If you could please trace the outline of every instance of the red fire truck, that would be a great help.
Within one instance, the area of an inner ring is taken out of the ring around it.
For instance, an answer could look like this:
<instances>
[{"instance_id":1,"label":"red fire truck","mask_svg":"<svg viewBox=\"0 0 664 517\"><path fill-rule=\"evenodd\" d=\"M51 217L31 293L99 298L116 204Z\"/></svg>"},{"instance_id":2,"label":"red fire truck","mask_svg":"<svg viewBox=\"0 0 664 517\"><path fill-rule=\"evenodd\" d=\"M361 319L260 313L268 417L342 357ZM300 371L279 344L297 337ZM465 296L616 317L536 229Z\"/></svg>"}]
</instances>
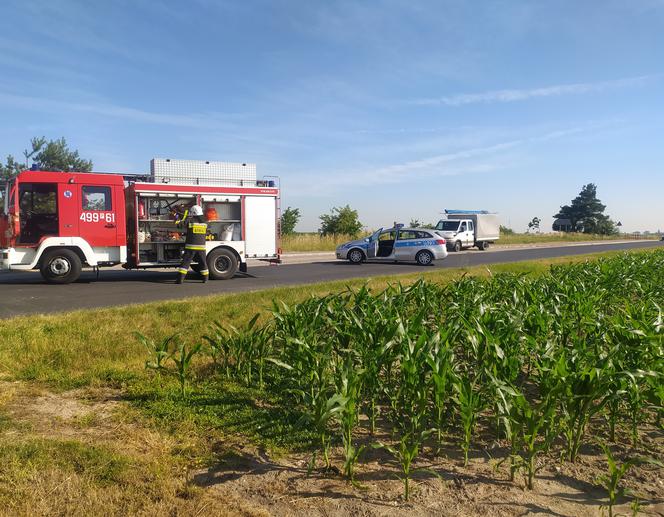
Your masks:
<instances>
[{"instance_id":1,"label":"red fire truck","mask_svg":"<svg viewBox=\"0 0 664 517\"><path fill-rule=\"evenodd\" d=\"M1 186L3 209L0 219L0 269L23 270L38 269L48 283L71 283L78 279L83 267L100 268L122 264L125 269L178 267L182 255L186 230L178 226L173 215L194 204L201 205L208 220L207 253L210 278L227 279L247 269L247 258L279 262L279 228L280 192L276 178L256 180L251 165L179 160L152 160L152 175L142 177L103 173L49 172L27 169Z\"/></svg>"}]
</instances>

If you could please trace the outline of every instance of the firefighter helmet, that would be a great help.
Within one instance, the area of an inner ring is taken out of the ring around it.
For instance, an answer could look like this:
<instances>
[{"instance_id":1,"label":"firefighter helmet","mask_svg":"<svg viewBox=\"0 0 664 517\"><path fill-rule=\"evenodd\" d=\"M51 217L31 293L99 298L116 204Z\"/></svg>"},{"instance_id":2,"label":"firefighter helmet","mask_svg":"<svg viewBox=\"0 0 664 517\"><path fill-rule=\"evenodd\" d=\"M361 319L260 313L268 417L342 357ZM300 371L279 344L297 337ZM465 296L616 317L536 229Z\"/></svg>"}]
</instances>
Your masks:
<instances>
[{"instance_id":1,"label":"firefighter helmet","mask_svg":"<svg viewBox=\"0 0 664 517\"><path fill-rule=\"evenodd\" d=\"M201 206L197 205L193 205L190 210L190 215L195 216L203 216L203 211Z\"/></svg>"}]
</instances>

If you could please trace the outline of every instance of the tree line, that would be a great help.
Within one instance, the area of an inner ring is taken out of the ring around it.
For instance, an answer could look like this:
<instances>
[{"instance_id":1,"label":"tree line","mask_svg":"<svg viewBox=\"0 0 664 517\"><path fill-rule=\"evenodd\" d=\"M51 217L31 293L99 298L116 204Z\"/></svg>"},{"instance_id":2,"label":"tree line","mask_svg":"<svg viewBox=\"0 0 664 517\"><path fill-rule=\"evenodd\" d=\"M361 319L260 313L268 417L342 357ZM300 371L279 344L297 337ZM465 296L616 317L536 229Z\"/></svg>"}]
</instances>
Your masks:
<instances>
[{"instance_id":1,"label":"tree line","mask_svg":"<svg viewBox=\"0 0 664 517\"><path fill-rule=\"evenodd\" d=\"M570 204L561 206L559 211L553 216L555 220L552 230L570 233L578 233L608 235L617 234L621 223L615 223L605 212L606 207L597 197L597 186L592 183L583 186L578 196L572 200ZM362 230L363 226L359 219L357 211L347 205L343 207L334 207L329 214L324 214L319 217L321 221L319 233L323 235L340 234L355 236ZM281 235L289 235L295 233L295 228L301 217L300 210L289 206L283 213L281 219ZM528 224L528 232L539 232L542 220L538 217L534 217ZM417 219L411 219L409 227L433 228L434 224L426 224ZM501 225L500 230L501 234L506 235L515 233L512 229Z\"/></svg>"}]
</instances>

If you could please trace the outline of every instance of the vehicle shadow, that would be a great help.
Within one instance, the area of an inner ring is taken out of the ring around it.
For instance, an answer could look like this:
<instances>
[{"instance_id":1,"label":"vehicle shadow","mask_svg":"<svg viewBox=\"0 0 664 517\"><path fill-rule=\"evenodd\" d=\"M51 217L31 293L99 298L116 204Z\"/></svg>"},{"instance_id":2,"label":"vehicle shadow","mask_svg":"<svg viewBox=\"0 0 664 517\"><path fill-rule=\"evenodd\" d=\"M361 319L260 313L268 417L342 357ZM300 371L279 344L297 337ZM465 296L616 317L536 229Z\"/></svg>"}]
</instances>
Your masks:
<instances>
[{"instance_id":1,"label":"vehicle shadow","mask_svg":"<svg viewBox=\"0 0 664 517\"><path fill-rule=\"evenodd\" d=\"M114 270L102 271L98 275L93 272L84 272L78 280L70 285L89 284L95 284L117 282L137 282L167 284L173 284L174 286L178 274L174 271L156 271L144 270L136 271ZM11 272L0 274L0 285L51 285L44 281L40 274L35 271L28 271L24 272ZM201 282L201 276L190 271L185 280L185 284ZM231 280L246 278L256 278L256 276L248 273L238 272Z\"/></svg>"},{"instance_id":2,"label":"vehicle shadow","mask_svg":"<svg viewBox=\"0 0 664 517\"><path fill-rule=\"evenodd\" d=\"M391 266L395 267L402 266L406 266L416 268L426 268L435 267L440 264L433 262L429 265L423 266L415 262L395 261L370 261L359 264L355 264L345 260L339 260L335 261L321 261L311 262L311 264L324 265L334 265L340 267L356 268L360 270L363 268L374 266ZM443 262L442 260L437 262Z\"/></svg>"}]
</instances>

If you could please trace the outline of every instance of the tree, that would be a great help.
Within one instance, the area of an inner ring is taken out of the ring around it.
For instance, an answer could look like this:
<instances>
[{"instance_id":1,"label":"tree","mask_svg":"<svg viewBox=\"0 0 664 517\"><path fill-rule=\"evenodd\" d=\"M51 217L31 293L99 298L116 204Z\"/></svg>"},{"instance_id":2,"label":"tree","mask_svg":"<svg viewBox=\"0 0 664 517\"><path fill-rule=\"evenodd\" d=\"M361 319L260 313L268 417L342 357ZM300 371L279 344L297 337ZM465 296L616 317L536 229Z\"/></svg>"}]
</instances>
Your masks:
<instances>
[{"instance_id":1,"label":"tree","mask_svg":"<svg viewBox=\"0 0 664 517\"><path fill-rule=\"evenodd\" d=\"M503 225L500 225L499 230L500 234L503 235L512 235L515 233L513 229Z\"/></svg>"},{"instance_id":2,"label":"tree","mask_svg":"<svg viewBox=\"0 0 664 517\"><path fill-rule=\"evenodd\" d=\"M74 150L70 150L64 138L49 141L44 137L36 137L31 139L30 145L31 149L22 152L26 162L22 163L17 162L12 155L7 156L6 164L0 164L0 175L5 179L13 176L19 173L22 169L30 167L30 162L36 165L39 169L49 171L84 172L88 172L92 169L93 165L92 161L83 159L79 155L78 151Z\"/></svg>"},{"instance_id":3,"label":"tree","mask_svg":"<svg viewBox=\"0 0 664 517\"><path fill-rule=\"evenodd\" d=\"M537 217L534 217L528 224L528 231L534 231L539 232L540 230L541 219Z\"/></svg>"},{"instance_id":4,"label":"tree","mask_svg":"<svg viewBox=\"0 0 664 517\"><path fill-rule=\"evenodd\" d=\"M301 216L298 208L291 208L290 206L281 214L280 226L282 235L290 235L294 233L295 226L296 226Z\"/></svg>"},{"instance_id":5,"label":"tree","mask_svg":"<svg viewBox=\"0 0 664 517\"><path fill-rule=\"evenodd\" d=\"M603 234L607 235L616 233L617 229L614 222L604 212L606 207L597 197L597 188L595 184L589 183L582 188L578 196L568 205L561 206L560 211L552 217L559 219L569 219L572 232L581 232L591 234Z\"/></svg>"},{"instance_id":6,"label":"tree","mask_svg":"<svg viewBox=\"0 0 664 517\"><path fill-rule=\"evenodd\" d=\"M348 205L340 208L336 207L332 208L329 214L324 214L320 216L321 223L320 232L322 235L345 234L355 236L362 230L363 226L358 217L358 212L354 210Z\"/></svg>"},{"instance_id":7,"label":"tree","mask_svg":"<svg viewBox=\"0 0 664 517\"><path fill-rule=\"evenodd\" d=\"M19 173L22 170L23 166L16 161L11 155L8 155L6 159L6 164L0 164L0 179L4 180L12 177Z\"/></svg>"},{"instance_id":8,"label":"tree","mask_svg":"<svg viewBox=\"0 0 664 517\"><path fill-rule=\"evenodd\" d=\"M419 219L415 218L411 219L409 223L409 227L414 228L434 229L437 226L434 224L421 222Z\"/></svg>"},{"instance_id":9,"label":"tree","mask_svg":"<svg viewBox=\"0 0 664 517\"><path fill-rule=\"evenodd\" d=\"M80 158L78 151L69 149L65 139L63 138L47 142L43 136L41 139L33 138L31 142L33 149L31 156L34 162L38 164L40 169L51 171L65 171L88 172L92 169L93 165L92 161Z\"/></svg>"}]
</instances>

